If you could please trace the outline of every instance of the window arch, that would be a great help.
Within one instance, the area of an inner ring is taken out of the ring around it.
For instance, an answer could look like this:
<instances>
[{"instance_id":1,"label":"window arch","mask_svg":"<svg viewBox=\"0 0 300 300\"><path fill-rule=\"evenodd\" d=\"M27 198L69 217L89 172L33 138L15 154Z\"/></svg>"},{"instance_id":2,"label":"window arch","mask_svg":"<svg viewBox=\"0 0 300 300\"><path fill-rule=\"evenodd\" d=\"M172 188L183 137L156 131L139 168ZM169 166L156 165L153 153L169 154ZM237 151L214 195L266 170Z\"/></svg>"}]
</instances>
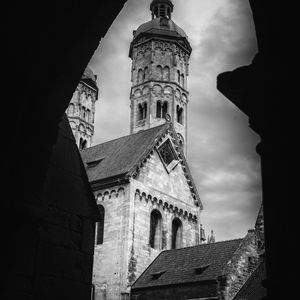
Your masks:
<instances>
[{"instance_id":1,"label":"window arch","mask_svg":"<svg viewBox=\"0 0 300 300\"><path fill-rule=\"evenodd\" d=\"M141 104L139 104L138 107L138 121L142 120L143 118L143 108Z\"/></svg>"},{"instance_id":2,"label":"window arch","mask_svg":"<svg viewBox=\"0 0 300 300\"><path fill-rule=\"evenodd\" d=\"M157 118L161 118L162 116L162 106L161 101L157 101L156 112L156 116Z\"/></svg>"},{"instance_id":3,"label":"window arch","mask_svg":"<svg viewBox=\"0 0 300 300\"><path fill-rule=\"evenodd\" d=\"M182 222L177 218L175 218L172 223L172 249L177 249L182 247Z\"/></svg>"},{"instance_id":4,"label":"window arch","mask_svg":"<svg viewBox=\"0 0 300 300\"><path fill-rule=\"evenodd\" d=\"M162 80L163 74L163 70L161 66L159 64L156 68L157 78L157 80Z\"/></svg>"},{"instance_id":5,"label":"window arch","mask_svg":"<svg viewBox=\"0 0 300 300\"><path fill-rule=\"evenodd\" d=\"M180 83L180 72L181 71L177 70L177 81L179 85Z\"/></svg>"},{"instance_id":6,"label":"window arch","mask_svg":"<svg viewBox=\"0 0 300 300\"><path fill-rule=\"evenodd\" d=\"M145 67L143 74L143 81L146 81L147 80L149 76L147 75L149 75L149 71L148 67Z\"/></svg>"},{"instance_id":7,"label":"window arch","mask_svg":"<svg viewBox=\"0 0 300 300\"><path fill-rule=\"evenodd\" d=\"M166 101L162 103L161 101L157 101L156 112L156 117L159 118L165 118L165 117L168 112L168 102L166 102Z\"/></svg>"},{"instance_id":8,"label":"window arch","mask_svg":"<svg viewBox=\"0 0 300 300\"><path fill-rule=\"evenodd\" d=\"M138 73L137 84L139 84L143 82L144 76L144 71L141 69L139 69Z\"/></svg>"},{"instance_id":9,"label":"window arch","mask_svg":"<svg viewBox=\"0 0 300 300\"><path fill-rule=\"evenodd\" d=\"M103 244L104 230L104 226L105 210L103 206L99 204L98 207L98 208L100 215L100 219L98 223L97 221L96 228L96 244L98 245Z\"/></svg>"},{"instance_id":10,"label":"window arch","mask_svg":"<svg viewBox=\"0 0 300 300\"><path fill-rule=\"evenodd\" d=\"M155 210L154 209L151 213L150 218L150 230L149 243L150 247L155 249L159 249L161 248L162 240L162 217L159 211Z\"/></svg>"},{"instance_id":11,"label":"window arch","mask_svg":"<svg viewBox=\"0 0 300 300\"><path fill-rule=\"evenodd\" d=\"M163 70L163 80L166 81L170 81L170 68L167 66L165 66Z\"/></svg>"},{"instance_id":12,"label":"window arch","mask_svg":"<svg viewBox=\"0 0 300 300\"><path fill-rule=\"evenodd\" d=\"M142 104L139 104L138 107L138 118L137 116L138 121L140 121L147 118L147 104L146 102Z\"/></svg>"},{"instance_id":13,"label":"window arch","mask_svg":"<svg viewBox=\"0 0 300 300\"><path fill-rule=\"evenodd\" d=\"M183 115L184 111L183 108L178 105L177 104L176 109L177 122L183 125Z\"/></svg>"},{"instance_id":14,"label":"window arch","mask_svg":"<svg viewBox=\"0 0 300 300\"><path fill-rule=\"evenodd\" d=\"M168 112L168 102L164 102L162 109L162 117L165 118L165 117Z\"/></svg>"},{"instance_id":15,"label":"window arch","mask_svg":"<svg viewBox=\"0 0 300 300\"><path fill-rule=\"evenodd\" d=\"M181 74L181 86L184 87L184 74Z\"/></svg>"}]
</instances>

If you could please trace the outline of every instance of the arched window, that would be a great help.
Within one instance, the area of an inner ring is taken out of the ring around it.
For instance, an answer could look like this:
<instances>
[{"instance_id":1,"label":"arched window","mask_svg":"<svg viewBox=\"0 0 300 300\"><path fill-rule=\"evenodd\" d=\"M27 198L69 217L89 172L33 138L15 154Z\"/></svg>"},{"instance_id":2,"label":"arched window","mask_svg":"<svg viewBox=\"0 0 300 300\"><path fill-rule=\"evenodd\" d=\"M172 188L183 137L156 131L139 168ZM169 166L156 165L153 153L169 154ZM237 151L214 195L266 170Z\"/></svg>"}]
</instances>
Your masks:
<instances>
[{"instance_id":1,"label":"arched window","mask_svg":"<svg viewBox=\"0 0 300 300\"><path fill-rule=\"evenodd\" d=\"M178 104L176 108L177 121L178 123L183 124L183 108L181 108Z\"/></svg>"},{"instance_id":2,"label":"arched window","mask_svg":"<svg viewBox=\"0 0 300 300\"><path fill-rule=\"evenodd\" d=\"M156 68L157 78L157 80L162 80L163 74L162 68L159 64Z\"/></svg>"},{"instance_id":3,"label":"arched window","mask_svg":"<svg viewBox=\"0 0 300 300\"><path fill-rule=\"evenodd\" d=\"M144 112L143 114L143 108L141 104L139 104L138 107L138 119L137 117L138 121L143 120L143 116Z\"/></svg>"},{"instance_id":4,"label":"arched window","mask_svg":"<svg viewBox=\"0 0 300 300\"><path fill-rule=\"evenodd\" d=\"M177 249L182 247L182 225L181 221L177 218L175 218L172 223L172 249Z\"/></svg>"},{"instance_id":5,"label":"arched window","mask_svg":"<svg viewBox=\"0 0 300 300\"><path fill-rule=\"evenodd\" d=\"M159 118L163 117L162 116L162 105L160 101L157 101L156 113L156 117Z\"/></svg>"},{"instance_id":6,"label":"arched window","mask_svg":"<svg viewBox=\"0 0 300 300\"><path fill-rule=\"evenodd\" d=\"M168 66L166 66L165 68L164 66L163 73L163 80L166 81L170 81L170 70Z\"/></svg>"},{"instance_id":7,"label":"arched window","mask_svg":"<svg viewBox=\"0 0 300 300\"><path fill-rule=\"evenodd\" d=\"M181 71L177 70L177 81L179 85L180 83L180 72Z\"/></svg>"},{"instance_id":8,"label":"arched window","mask_svg":"<svg viewBox=\"0 0 300 300\"><path fill-rule=\"evenodd\" d=\"M156 117L159 118L165 118L165 117L168 112L168 102L161 103L161 101L157 101L156 112Z\"/></svg>"},{"instance_id":9,"label":"arched window","mask_svg":"<svg viewBox=\"0 0 300 300\"><path fill-rule=\"evenodd\" d=\"M166 118L165 117L168 112L168 102L164 102L163 106L162 107L162 118Z\"/></svg>"},{"instance_id":10,"label":"arched window","mask_svg":"<svg viewBox=\"0 0 300 300\"><path fill-rule=\"evenodd\" d=\"M144 73L142 69L139 69L138 73L137 84L139 84L143 82L144 77Z\"/></svg>"},{"instance_id":11,"label":"arched window","mask_svg":"<svg viewBox=\"0 0 300 300\"><path fill-rule=\"evenodd\" d=\"M143 77L143 81L146 81L148 79L149 71L148 67L145 67Z\"/></svg>"},{"instance_id":12,"label":"arched window","mask_svg":"<svg viewBox=\"0 0 300 300\"><path fill-rule=\"evenodd\" d=\"M184 87L184 76L185 75L181 74L181 86Z\"/></svg>"},{"instance_id":13,"label":"arched window","mask_svg":"<svg viewBox=\"0 0 300 300\"><path fill-rule=\"evenodd\" d=\"M97 204L100 215L100 219L98 223L97 221L96 228L96 244L98 245L103 244L104 229L104 225L105 211L103 206L102 205L98 205Z\"/></svg>"},{"instance_id":14,"label":"arched window","mask_svg":"<svg viewBox=\"0 0 300 300\"><path fill-rule=\"evenodd\" d=\"M161 248L162 236L162 217L159 211L155 210L151 212L150 219L150 234L149 241L150 247L155 249L159 249Z\"/></svg>"},{"instance_id":15,"label":"arched window","mask_svg":"<svg viewBox=\"0 0 300 300\"><path fill-rule=\"evenodd\" d=\"M147 117L147 103L144 103L143 110L143 119L146 119Z\"/></svg>"}]
</instances>

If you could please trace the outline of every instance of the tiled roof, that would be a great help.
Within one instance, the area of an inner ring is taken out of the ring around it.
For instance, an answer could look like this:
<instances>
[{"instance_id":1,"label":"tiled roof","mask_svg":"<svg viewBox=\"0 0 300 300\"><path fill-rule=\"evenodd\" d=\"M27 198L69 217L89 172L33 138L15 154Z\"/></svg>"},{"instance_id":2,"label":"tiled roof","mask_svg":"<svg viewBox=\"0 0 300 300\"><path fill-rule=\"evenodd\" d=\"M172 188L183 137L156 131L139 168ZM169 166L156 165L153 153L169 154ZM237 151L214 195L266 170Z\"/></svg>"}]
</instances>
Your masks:
<instances>
[{"instance_id":1,"label":"tiled roof","mask_svg":"<svg viewBox=\"0 0 300 300\"><path fill-rule=\"evenodd\" d=\"M198 282L217 279L218 276L222 275L225 266L239 246L243 239L236 239L233 240L200 245L196 246L172 250L163 251L136 281L133 285L132 289L144 288L160 286ZM155 280L155 274L159 274L160 272L164 272ZM196 272L202 270L202 272Z\"/></svg>"},{"instance_id":2,"label":"tiled roof","mask_svg":"<svg viewBox=\"0 0 300 300\"><path fill-rule=\"evenodd\" d=\"M254 300L261 299L267 295L266 288L265 289L262 285L262 281L266 278L266 271L265 262L263 259L258 266L245 283L240 290L233 299L234 300L243 300L241 299Z\"/></svg>"},{"instance_id":3,"label":"tiled roof","mask_svg":"<svg viewBox=\"0 0 300 300\"><path fill-rule=\"evenodd\" d=\"M86 169L90 182L98 181L106 178L120 176L129 173L132 169L146 153L148 151L154 146L159 136L170 126L168 122L162 125L138 132L138 133L126 136L97 145L93 147L87 148L81 151L81 155L84 162L87 167Z\"/></svg>"}]
</instances>

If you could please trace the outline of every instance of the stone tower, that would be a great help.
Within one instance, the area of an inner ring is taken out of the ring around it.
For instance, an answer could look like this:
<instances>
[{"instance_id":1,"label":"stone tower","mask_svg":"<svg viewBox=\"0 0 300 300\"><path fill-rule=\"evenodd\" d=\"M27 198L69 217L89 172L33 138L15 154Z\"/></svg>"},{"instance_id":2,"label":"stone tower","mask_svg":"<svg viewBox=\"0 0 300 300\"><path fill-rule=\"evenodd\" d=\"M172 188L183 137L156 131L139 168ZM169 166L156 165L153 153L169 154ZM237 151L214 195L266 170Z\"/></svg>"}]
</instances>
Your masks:
<instances>
[{"instance_id":1,"label":"stone tower","mask_svg":"<svg viewBox=\"0 0 300 300\"><path fill-rule=\"evenodd\" d=\"M141 25L137 30L133 32L133 39L130 46L129 56L132 60L132 86L130 95L131 111L130 134L163 124L166 120L164 115L169 114L185 153L186 153L187 137L187 106L189 94L187 90L187 80L189 65L189 58L192 50L185 32L171 20L174 4L169 0L153 0L150 6L152 16L152 20Z\"/></svg>"},{"instance_id":2,"label":"stone tower","mask_svg":"<svg viewBox=\"0 0 300 300\"><path fill-rule=\"evenodd\" d=\"M89 67L87 67L75 91L71 100L68 108L66 112L76 141L76 143L80 150L89 147L93 145L94 126L95 104L98 98L98 89L96 81L97 77L92 71Z\"/></svg>"}]
</instances>

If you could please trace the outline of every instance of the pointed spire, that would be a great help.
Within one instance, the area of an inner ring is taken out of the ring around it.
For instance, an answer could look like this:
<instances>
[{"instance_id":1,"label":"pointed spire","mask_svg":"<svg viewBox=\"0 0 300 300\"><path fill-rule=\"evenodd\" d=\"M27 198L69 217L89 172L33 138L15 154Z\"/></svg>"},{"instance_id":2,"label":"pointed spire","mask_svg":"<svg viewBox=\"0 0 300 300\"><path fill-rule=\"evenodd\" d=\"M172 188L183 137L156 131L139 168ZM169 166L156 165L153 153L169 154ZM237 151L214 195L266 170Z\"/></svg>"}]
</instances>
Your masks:
<instances>
[{"instance_id":1,"label":"pointed spire","mask_svg":"<svg viewBox=\"0 0 300 300\"><path fill-rule=\"evenodd\" d=\"M200 243L204 242L206 240L205 233L204 229L203 228L201 223L200 225Z\"/></svg>"},{"instance_id":2,"label":"pointed spire","mask_svg":"<svg viewBox=\"0 0 300 300\"><path fill-rule=\"evenodd\" d=\"M215 236L214 238L213 230L211 230L211 236L208 236L207 243L215 243Z\"/></svg>"},{"instance_id":3,"label":"pointed spire","mask_svg":"<svg viewBox=\"0 0 300 300\"><path fill-rule=\"evenodd\" d=\"M152 19L157 18L164 17L170 19L171 19L171 13L172 15L174 5L173 4L171 0L153 0L150 6L150 9L152 13Z\"/></svg>"}]
</instances>

